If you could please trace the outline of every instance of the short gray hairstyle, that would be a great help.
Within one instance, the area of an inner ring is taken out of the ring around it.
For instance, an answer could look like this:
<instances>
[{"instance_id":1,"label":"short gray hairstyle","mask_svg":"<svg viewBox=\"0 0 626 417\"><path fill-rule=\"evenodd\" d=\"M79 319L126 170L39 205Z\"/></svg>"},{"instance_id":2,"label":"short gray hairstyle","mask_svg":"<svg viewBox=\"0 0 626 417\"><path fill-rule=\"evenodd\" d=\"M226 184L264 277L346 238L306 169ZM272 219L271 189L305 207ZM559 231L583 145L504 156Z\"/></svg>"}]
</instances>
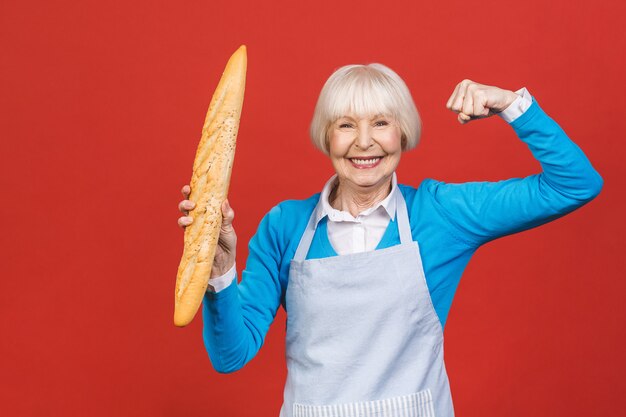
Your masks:
<instances>
[{"instance_id":1,"label":"short gray hairstyle","mask_svg":"<svg viewBox=\"0 0 626 417\"><path fill-rule=\"evenodd\" d=\"M422 128L421 119L415 105L410 92L404 81L393 70L379 63L374 63L366 65L346 65L336 70L328 79L322 89L315 108L310 128L310 134L313 145L327 155L329 151L329 142L328 132L333 123L340 118L347 115L355 115L361 117L373 116L379 114L390 116L398 123L402 133L402 150L408 150L414 148L419 142Z\"/></svg>"}]
</instances>

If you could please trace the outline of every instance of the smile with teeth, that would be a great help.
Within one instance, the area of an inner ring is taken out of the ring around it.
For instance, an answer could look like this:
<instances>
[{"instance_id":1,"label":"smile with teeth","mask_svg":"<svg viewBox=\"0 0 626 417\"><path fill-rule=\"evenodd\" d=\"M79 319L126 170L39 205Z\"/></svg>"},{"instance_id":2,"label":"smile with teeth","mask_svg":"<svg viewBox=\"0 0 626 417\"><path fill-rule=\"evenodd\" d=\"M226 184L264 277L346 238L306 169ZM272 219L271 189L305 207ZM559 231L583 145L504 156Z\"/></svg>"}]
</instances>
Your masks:
<instances>
[{"instance_id":1,"label":"smile with teeth","mask_svg":"<svg viewBox=\"0 0 626 417\"><path fill-rule=\"evenodd\" d=\"M380 157L373 157L368 159L360 158L349 158L350 161L355 165L359 167L371 167L376 165L382 158Z\"/></svg>"}]
</instances>

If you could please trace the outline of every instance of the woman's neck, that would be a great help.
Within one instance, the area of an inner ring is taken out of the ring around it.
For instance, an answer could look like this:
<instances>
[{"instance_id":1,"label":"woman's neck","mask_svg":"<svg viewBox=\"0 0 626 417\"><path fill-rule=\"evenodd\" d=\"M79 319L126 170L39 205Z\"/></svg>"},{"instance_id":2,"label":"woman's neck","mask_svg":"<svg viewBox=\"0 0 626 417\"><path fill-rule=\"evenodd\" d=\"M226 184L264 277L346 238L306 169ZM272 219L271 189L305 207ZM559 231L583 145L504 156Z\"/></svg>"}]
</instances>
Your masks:
<instances>
[{"instance_id":1,"label":"woman's neck","mask_svg":"<svg viewBox=\"0 0 626 417\"><path fill-rule=\"evenodd\" d=\"M343 211L348 211L353 217L357 217L359 213L375 205L386 198L390 193L392 186L391 177L389 180L377 186L367 188L351 186L349 183L340 181L331 192L329 196L329 204L335 209Z\"/></svg>"}]
</instances>

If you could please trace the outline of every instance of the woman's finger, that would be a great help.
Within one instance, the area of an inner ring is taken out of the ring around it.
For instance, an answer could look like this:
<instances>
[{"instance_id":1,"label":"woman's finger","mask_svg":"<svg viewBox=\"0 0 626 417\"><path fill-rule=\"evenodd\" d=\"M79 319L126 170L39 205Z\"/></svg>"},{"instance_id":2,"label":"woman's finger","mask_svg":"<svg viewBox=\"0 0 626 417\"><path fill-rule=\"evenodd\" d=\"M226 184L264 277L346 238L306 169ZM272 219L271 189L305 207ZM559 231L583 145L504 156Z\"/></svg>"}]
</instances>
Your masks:
<instances>
[{"instance_id":1,"label":"woman's finger","mask_svg":"<svg viewBox=\"0 0 626 417\"><path fill-rule=\"evenodd\" d=\"M449 98L446 104L446 107L451 110L452 110L452 105L453 103L460 86L461 83L458 83L455 88L453 92Z\"/></svg>"},{"instance_id":2,"label":"woman's finger","mask_svg":"<svg viewBox=\"0 0 626 417\"><path fill-rule=\"evenodd\" d=\"M179 210L180 211L186 215L187 215L189 210L191 210L195 208L195 203L189 200L184 200L180 202L178 206Z\"/></svg>"},{"instance_id":3,"label":"woman's finger","mask_svg":"<svg viewBox=\"0 0 626 417\"><path fill-rule=\"evenodd\" d=\"M464 82L459 83L459 84L453 99L452 100L450 110L457 112L457 113L461 111L461 106L462 104L465 91L465 86Z\"/></svg>"},{"instance_id":4,"label":"woman's finger","mask_svg":"<svg viewBox=\"0 0 626 417\"><path fill-rule=\"evenodd\" d=\"M474 84L468 84L462 106L461 112L468 116L474 115L474 96L476 88Z\"/></svg>"},{"instance_id":5,"label":"woman's finger","mask_svg":"<svg viewBox=\"0 0 626 417\"><path fill-rule=\"evenodd\" d=\"M489 108L486 105L486 99L484 90L477 90L474 95L474 100L473 109L474 115L480 118L487 116L489 112Z\"/></svg>"},{"instance_id":6,"label":"woman's finger","mask_svg":"<svg viewBox=\"0 0 626 417\"><path fill-rule=\"evenodd\" d=\"M186 216L178 218L178 225L183 228L193 223L193 218L190 216Z\"/></svg>"},{"instance_id":7,"label":"woman's finger","mask_svg":"<svg viewBox=\"0 0 626 417\"><path fill-rule=\"evenodd\" d=\"M189 185L184 185L181 191L186 200L188 198L190 194L191 190Z\"/></svg>"},{"instance_id":8,"label":"woman's finger","mask_svg":"<svg viewBox=\"0 0 626 417\"><path fill-rule=\"evenodd\" d=\"M461 112L463 109L463 105L467 91L468 86L472 81L465 79L460 84L455 98L453 101L451 110L457 112Z\"/></svg>"},{"instance_id":9,"label":"woman's finger","mask_svg":"<svg viewBox=\"0 0 626 417\"><path fill-rule=\"evenodd\" d=\"M471 117L461 112L459 113L458 114L457 118L459 122L459 123L464 124L470 121L471 119Z\"/></svg>"}]
</instances>

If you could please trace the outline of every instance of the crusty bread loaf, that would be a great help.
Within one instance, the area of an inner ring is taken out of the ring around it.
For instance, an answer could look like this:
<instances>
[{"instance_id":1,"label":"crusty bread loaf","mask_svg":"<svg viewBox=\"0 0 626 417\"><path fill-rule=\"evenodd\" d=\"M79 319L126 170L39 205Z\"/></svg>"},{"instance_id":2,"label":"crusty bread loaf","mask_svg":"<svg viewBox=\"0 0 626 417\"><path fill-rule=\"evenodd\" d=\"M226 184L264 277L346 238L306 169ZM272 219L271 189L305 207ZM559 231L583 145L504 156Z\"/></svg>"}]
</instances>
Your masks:
<instances>
[{"instance_id":1,"label":"crusty bread loaf","mask_svg":"<svg viewBox=\"0 0 626 417\"><path fill-rule=\"evenodd\" d=\"M174 324L178 326L185 326L191 322L201 304L210 276L221 227L222 219L221 205L227 196L234 157L236 140L243 101L247 62L246 47L242 45L230 58L210 103L194 161L189 200L193 201L197 204L190 214L194 219L193 223L186 227L184 235L184 251L178 270L176 282Z\"/></svg>"}]
</instances>

